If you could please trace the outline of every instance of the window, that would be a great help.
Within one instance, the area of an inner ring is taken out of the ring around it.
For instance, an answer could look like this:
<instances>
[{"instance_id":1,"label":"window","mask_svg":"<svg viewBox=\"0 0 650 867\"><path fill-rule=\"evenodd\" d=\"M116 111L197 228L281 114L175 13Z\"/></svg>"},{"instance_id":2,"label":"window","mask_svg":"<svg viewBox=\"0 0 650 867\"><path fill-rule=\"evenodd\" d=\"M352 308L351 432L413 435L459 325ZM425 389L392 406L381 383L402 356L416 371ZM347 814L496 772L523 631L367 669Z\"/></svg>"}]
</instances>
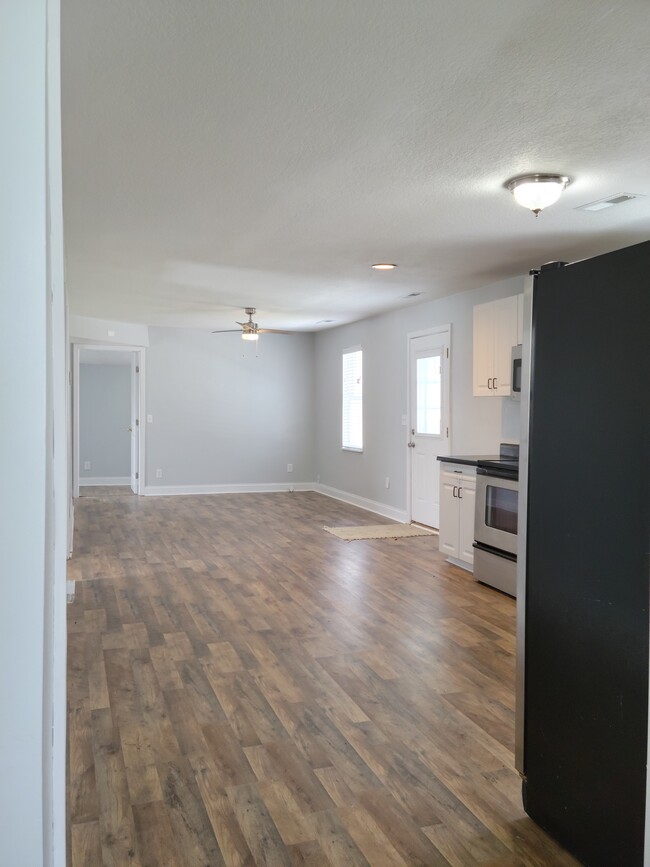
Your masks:
<instances>
[{"instance_id":1,"label":"window","mask_svg":"<svg viewBox=\"0 0 650 867\"><path fill-rule=\"evenodd\" d=\"M361 451L363 447L363 411L362 388L362 351L359 347L344 351L342 358L342 448Z\"/></svg>"},{"instance_id":2,"label":"window","mask_svg":"<svg viewBox=\"0 0 650 867\"><path fill-rule=\"evenodd\" d=\"M416 428L418 434L426 434L440 436L441 432L442 366L441 350L436 350L425 355L418 357L416 363L416 378L417 382L416 399Z\"/></svg>"}]
</instances>

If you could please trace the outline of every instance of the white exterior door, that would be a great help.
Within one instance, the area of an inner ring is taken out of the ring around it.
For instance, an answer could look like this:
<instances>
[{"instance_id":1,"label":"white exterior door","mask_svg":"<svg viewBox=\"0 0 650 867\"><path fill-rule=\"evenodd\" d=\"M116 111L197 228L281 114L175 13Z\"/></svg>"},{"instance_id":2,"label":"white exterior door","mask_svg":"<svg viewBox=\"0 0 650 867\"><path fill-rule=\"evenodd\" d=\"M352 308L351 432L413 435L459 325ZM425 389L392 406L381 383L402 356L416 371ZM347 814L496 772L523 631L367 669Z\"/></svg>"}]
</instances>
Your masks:
<instances>
[{"instance_id":1,"label":"white exterior door","mask_svg":"<svg viewBox=\"0 0 650 867\"><path fill-rule=\"evenodd\" d=\"M440 527L440 464L436 457L449 454L449 328L439 331L409 338L409 430L411 510L411 520L432 527Z\"/></svg>"}]
</instances>

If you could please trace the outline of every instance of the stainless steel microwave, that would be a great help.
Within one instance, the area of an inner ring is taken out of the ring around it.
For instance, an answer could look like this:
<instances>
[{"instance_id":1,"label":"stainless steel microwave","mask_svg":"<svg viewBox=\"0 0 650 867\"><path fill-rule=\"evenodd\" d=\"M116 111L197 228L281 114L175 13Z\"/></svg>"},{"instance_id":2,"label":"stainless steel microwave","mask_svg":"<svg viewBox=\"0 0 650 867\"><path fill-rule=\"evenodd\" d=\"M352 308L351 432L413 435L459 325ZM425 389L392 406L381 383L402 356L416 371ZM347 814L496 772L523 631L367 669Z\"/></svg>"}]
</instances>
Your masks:
<instances>
[{"instance_id":1,"label":"stainless steel microwave","mask_svg":"<svg viewBox=\"0 0 650 867\"><path fill-rule=\"evenodd\" d=\"M520 344L513 347L512 352L511 386L511 395L513 399L520 399L521 395L522 375L522 345Z\"/></svg>"}]
</instances>

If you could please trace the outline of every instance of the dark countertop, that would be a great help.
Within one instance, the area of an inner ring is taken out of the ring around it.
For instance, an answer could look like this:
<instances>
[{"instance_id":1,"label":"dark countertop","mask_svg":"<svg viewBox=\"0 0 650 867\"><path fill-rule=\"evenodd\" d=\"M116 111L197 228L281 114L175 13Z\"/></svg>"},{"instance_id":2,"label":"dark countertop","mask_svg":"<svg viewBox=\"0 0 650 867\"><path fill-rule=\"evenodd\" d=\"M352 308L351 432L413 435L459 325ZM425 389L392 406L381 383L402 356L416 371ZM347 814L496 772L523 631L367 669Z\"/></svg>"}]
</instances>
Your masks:
<instances>
[{"instance_id":1,"label":"dark countertop","mask_svg":"<svg viewBox=\"0 0 650 867\"><path fill-rule=\"evenodd\" d=\"M500 461L500 455L464 455L462 456L438 456L437 461L444 462L474 466L478 466L479 461Z\"/></svg>"}]
</instances>

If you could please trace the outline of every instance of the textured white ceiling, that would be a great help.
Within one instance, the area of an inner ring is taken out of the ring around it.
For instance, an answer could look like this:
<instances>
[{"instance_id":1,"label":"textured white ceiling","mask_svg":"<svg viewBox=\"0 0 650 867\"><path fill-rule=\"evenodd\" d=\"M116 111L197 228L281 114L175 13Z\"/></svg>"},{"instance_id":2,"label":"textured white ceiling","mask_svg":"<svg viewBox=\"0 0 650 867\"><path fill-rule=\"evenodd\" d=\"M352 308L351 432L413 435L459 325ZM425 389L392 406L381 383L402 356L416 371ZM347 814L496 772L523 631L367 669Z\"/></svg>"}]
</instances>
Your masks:
<instances>
[{"instance_id":1,"label":"textured white ceiling","mask_svg":"<svg viewBox=\"0 0 650 867\"><path fill-rule=\"evenodd\" d=\"M246 305L257 306L260 325L314 329L321 320L348 321L390 308L467 289L526 271L548 260L581 258L650 238L650 2L638 0L314 0L63 0L63 91L64 201L67 277L71 309L75 313L143 323L228 327ZM509 176L526 171L559 171L576 179L557 204L534 219L501 186ZM574 207L620 191L648 196L598 213L575 211ZM368 267L377 260L398 262L396 272L374 272Z\"/></svg>"}]
</instances>

